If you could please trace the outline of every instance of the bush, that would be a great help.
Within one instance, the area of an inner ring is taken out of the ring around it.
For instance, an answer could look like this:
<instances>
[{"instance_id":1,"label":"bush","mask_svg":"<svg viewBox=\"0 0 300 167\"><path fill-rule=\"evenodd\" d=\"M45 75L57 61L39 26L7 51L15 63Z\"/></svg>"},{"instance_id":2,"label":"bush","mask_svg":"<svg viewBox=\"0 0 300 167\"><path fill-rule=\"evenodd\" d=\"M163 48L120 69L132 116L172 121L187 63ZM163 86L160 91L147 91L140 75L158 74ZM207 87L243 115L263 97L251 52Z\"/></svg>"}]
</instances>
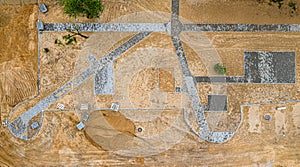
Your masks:
<instances>
[{"instance_id":1,"label":"bush","mask_svg":"<svg viewBox=\"0 0 300 167\"><path fill-rule=\"evenodd\" d=\"M99 17L99 13L103 11L103 7L102 3L98 0L61 0L60 3L60 4L64 6L64 12L70 16L71 17L84 16L90 19Z\"/></svg>"},{"instance_id":2,"label":"bush","mask_svg":"<svg viewBox=\"0 0 300 167\"><path fill-rule=\"evenodd\" d=\"M220 74L224 75L226 72L226 66L225 68L222 64L221 66L218 62L218 64L215 64L214 69L218 74Z\"/></svg>"}]
</instances>

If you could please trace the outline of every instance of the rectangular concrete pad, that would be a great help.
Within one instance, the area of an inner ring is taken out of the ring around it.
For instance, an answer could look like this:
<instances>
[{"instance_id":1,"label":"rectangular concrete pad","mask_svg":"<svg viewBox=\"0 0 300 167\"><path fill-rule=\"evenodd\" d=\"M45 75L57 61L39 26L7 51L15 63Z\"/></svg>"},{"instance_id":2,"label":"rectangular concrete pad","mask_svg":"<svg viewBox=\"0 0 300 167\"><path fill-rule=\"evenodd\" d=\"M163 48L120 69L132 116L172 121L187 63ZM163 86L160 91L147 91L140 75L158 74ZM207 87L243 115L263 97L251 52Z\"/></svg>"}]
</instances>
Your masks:
<instances>
[{"instance_id":1,"label":"rectangular concrete pad","mask_svg":"<svg viewBox=\"0 0 300 167\"><path fill-rule=\"evenodd\" d=\"M243 83L245 82L244 77L245 76L195 76L195 78L196 82L201 83L201 82L208 83Z\"/></svg>"},{"instance_id":2,"label":"rectangular concrete pad","mask_svg":"<svg viewBox=\"0 0 300 167\"><path fill-rule=\"evenodd\" d=\"M208 95L208 111L227 111L227 95Z\"/></svg>"},{"instance_id":3,"label":"rectangular concrete pad","mask_svg":"<svg viewBox=\"0 0 300 167\"><path fill-rule=\"evenodd\" d=\"M252 51L254 52L245 52L244 56L244 60L245 78L246 82L251 83L274 83L272 84L281 83L295 83L296 78L295 77L296 72L295 65L295 52L258 52Z\"/></svg>"},{"instance_id":4,"label":"rectangular concrete pad","mask_svg":"<svg viewBox=\"0 0 300 167\"><path fill-rule=\"evenodd\" d=\"M195 78L196 82L200 82L215 83L225 83L226 81L226 76L196 76Z\"/></svg>"},{"instance_id":5,"label":"rectangular concrete pad","mask_svg":"<svg viewBox=\"0 0 300 167\"><path fill-rule=\"evenodd\" d=\"M109 95L114 94L114 71L113 73L114 67L113 62L112 62L107 65L101 70L97 73L96 73L94 82L95 82L94 86L95 94L98 95Z\"/></svg>"}]
</instances>

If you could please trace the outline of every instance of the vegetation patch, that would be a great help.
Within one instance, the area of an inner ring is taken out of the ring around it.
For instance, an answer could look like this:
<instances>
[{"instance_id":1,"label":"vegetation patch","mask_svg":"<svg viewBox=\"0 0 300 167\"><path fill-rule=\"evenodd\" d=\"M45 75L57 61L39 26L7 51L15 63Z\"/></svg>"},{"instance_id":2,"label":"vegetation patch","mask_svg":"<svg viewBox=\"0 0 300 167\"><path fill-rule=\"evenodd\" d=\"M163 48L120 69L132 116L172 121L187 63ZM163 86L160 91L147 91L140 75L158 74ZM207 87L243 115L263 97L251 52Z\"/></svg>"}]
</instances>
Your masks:
<instances>
[{"instance_id":1,"label":"vegetation patch","mask_svg":"<svg viewBox=\"0 0 300 167\"><path fill-rule=\"evenodd\" d=\"M69 32L69 34L62 36L63 41L64 39L64 44L61 40L57 39L55 39L55 44L59 46L69 45L72 44L77 43L77 39L76 36L79 36L85 39L89 38L88 36L81 34L78 27L74 24L73 25L74 29L73 31L71 27L67 29L67 32Z\"/></svg>"},{"instance_id":2,"label":"vegetation patch","mask_svg":"<svg viewBox=\"0 0 300 167\"><path fill-rule=\"evenodd\" d=\"M102 3L98 0L61 0L60 3L60 5L64 6L64 12L70 16L71 17L75 17L81 16L86 17L90 19L94 18L98 18L100 14L103 10L104 8Z\"/></svg>"},{"instance_id":3,"label":"vegetation patch","mask_svg":"<svg viewBox=\"0 0 300 167\"><path fill-rule=\"evenodd\" d=\"M214 65L214 70L219 74L224 75L226 72L226 67L223 67L225 66L218 64L220 63L218 63Z\"/></svg>"}]
</instances>

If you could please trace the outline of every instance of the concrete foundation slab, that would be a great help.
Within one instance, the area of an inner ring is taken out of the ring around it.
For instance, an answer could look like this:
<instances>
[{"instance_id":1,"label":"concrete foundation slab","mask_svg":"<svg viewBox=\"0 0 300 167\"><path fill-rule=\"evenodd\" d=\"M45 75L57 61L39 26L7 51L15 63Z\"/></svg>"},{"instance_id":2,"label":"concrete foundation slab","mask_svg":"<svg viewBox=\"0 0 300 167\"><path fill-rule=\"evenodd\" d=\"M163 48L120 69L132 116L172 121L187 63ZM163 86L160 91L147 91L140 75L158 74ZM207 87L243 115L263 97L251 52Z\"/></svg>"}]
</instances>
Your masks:
<instances>
[{"instance_id":1,"label":"concrete foundation slab","mask_svg":"<svg viewBox=\"0 0 300 167\"><path fill-rule=\"evenodd\" d=\"M208 111L227 111L227 95L208 95Z\"/></svg>"},{"instance_id":2,"label":"concrete foundation slab","mask_svg":"<svg viewBox=\"0 0 300 167\"><path fill-rule=\"evenodd\" d=\"M95 75L95 88L94 88L96 96L97 95L110 94L114 94L114 75L113 68L114 70L113 62L111 62L101 70Z\"/></svg>"},{"instance_id":3,"label":"concrete foundation slab","mask_svg":"<svg viewBox=\"0 0 300 167\"><path fill-rule=\"evenodd\" d=\"M251 83L295 83L295 53L293 52L258 52L252 51L254 52L245 52L244 59L245 65L244 70L245 68L245 78L246 82Z\"/></svg>"}]
</instances>

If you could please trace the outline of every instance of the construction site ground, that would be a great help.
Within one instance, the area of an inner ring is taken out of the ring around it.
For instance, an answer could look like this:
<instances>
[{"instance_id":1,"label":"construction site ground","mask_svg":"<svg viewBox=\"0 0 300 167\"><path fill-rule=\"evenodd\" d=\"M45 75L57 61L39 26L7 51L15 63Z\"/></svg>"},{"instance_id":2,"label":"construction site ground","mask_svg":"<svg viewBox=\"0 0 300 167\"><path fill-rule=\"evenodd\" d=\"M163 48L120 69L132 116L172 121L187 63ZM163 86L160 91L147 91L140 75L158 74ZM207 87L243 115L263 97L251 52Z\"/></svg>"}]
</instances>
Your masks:
<instances>
[{"instance_id":1,"label":"construction site ground","mask_svg":"<svg viewBox=\"0 0 300 167\"><path fill-rule=\"evenodd\" d=\"M226 84L198 83L197 88L201 103L207 105L207 95L223 92L228 95L228 112L205 113L208 124L213 131L233 131L240 126L234 136L226 143L218 144L205 141L188 129L183 119L181 107L189 107L186 95L174 91L176 86L184 85L171 37L166 33L155 32L126 52L114 62L114 70L115 94L90 96L93 92L93 77L88 81L46 109L41 130L33 140L25 141L17 138L10 133L7 127L0 126L0 166L129 166L133 165L144 166L282 166L300 166L300 103L295 101L300 100L299 62L296 62L296 84ZM91 64L86 60L91 53L99 59L132 37L136 33L104 32L95 32L83 33L88 39L78 38L77 44L65 46L54 45L54 39L60 39L68 32L44 32L40 37L40 69L38 69L38 42L36 24L38 17L38 8L36 4L18 5L0 5L0 117L1 121L6 119L14 106L29 98L29 102L20 107L25 111L47 96ZM274 5L269 5L267 1L249 0L180 0L180 16L185 23L220 23L283 24L300 24L300 17L298 13L291 14L290 8L286 5L279 9ZM206 37L217 52L221 62L227 69L226 76L244 76L244 51L290 51L296 53L296 60L300 60L300 34L295 32L208 32L198 34L199 38ZM56 23L63 22L81 22L166 23L170 20L171 10L171 0L164 1L158 0L153 1L141 0L132 1L114 0L103 0L105 8L100 18L90 20L80 17L74 19L65 15L57 0L42 0L47 6L50 12L40 15L40 19L44 22ZM174 136L179 142L157 146L157 153L141 156L138 147L136 154L119 151L137 143L148 144L132 139L161 133L175 122ZM198 45L188 38L195 34L188 32L182 32L183 46L191 73L195 76L209 76L213 71L208 71L204 60L194 51L192 45ZM85 130L79 131L76 127L83 115L75 109L80 102L92 98L95 108L110 108L111 103L118 101L121 107L133 109L115 112L109 110L95 111L87 111L91 114ZM56 106L59 102L65 105L65 111L58 111ZM38 71L40 71L40 92L38 92ZM21 113L14 113L10 119L17 118ZM271 116L269 122L263 118L266 114ZM281 106L286 106L285 110L275 110ZM44 52L43 48L49 48L49 53ZM158 110L137 110L154 108ZM87 91L82 97L81 90ZM242 114L242 120L240 123L240 110ZM140 126L143 132L137 131ZM102 122L108 122L108 126Z\"/></svg>"}]
</instances>

